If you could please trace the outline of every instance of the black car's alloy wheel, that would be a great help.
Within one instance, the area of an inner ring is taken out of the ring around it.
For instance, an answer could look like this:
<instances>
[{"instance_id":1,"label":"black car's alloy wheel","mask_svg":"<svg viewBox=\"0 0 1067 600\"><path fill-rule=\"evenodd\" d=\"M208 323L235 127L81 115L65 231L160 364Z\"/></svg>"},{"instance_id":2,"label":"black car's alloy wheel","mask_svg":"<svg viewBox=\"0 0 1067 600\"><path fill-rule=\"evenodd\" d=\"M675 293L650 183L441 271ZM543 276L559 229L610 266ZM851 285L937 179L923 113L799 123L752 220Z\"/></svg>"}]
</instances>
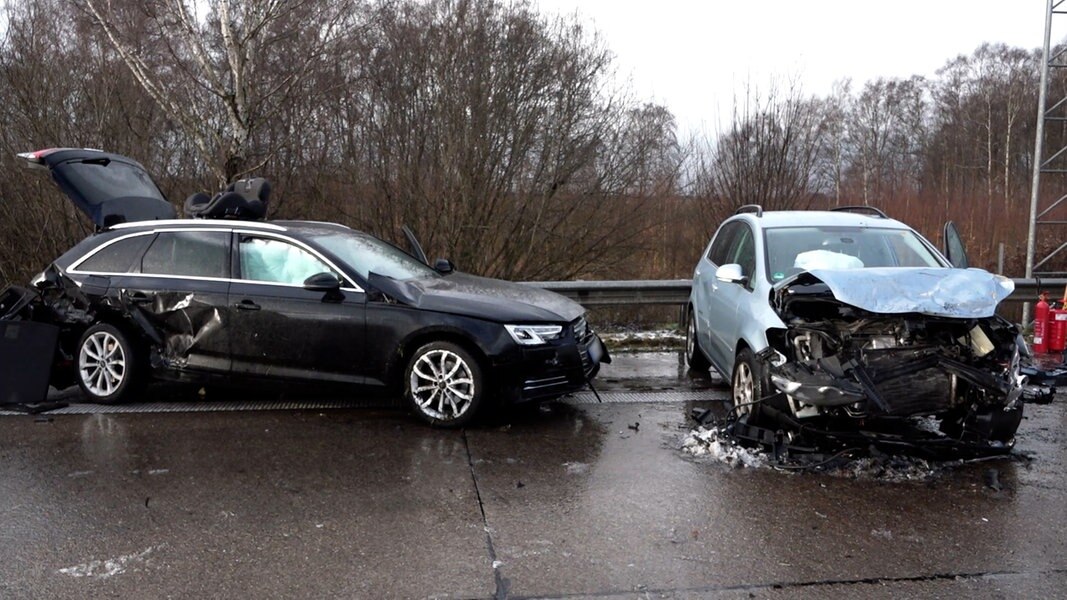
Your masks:
<instances>
[{"instance_id":1,"label":"black car's alloy wheel","mask_svg":"<svg viewBox=\"0 0 1067 600\"><path fill-rule=\"evenodd\" d=\"M82 336L78 347L77 370L79 387L92 402L108 404L124 401L140 388L144 375L137 350L127 335L119 329L109 324L99 323L88 328Z\"/></svg>"},{"instance_id":2,"label":"black car's alloy wheel","mask_svg":"<svg viewBox=\"0 0 1067 600\"><path fill-rule=\"evenodd\" d=\"M412 356L405 373L405 397L416 414L430 424L448 427L458 427L467 424L475 417L485 392L485 387L481 368L476 359L461 347L450 342L439 341L422 346Z\"/></svg>"}]
</instances>

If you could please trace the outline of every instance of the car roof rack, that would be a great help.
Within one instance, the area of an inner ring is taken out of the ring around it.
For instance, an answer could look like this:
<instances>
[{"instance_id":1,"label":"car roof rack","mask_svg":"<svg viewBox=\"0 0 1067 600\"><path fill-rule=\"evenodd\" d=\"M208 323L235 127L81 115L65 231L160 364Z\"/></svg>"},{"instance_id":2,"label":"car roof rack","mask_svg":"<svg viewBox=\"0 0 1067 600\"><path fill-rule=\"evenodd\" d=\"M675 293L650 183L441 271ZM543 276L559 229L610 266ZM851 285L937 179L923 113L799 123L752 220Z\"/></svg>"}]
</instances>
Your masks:
<instances>
[{"instance_id":1,"label":"car roof rack","mask_svg":"<svg viewBox=\"0 0 1067 600\"><path fill-rule=\"evenodd\" d=\"M744 205L736 209L735 214L749 213L753 213L758 217L762 217L763 209L761 205L757 204L747 204L749 205Z\"/></svg>"},{"instance_id":2,"label":"car roof rack","mask_svg":"<svg viewBox=\"0 0 1067 600\"><path fill-rule=\"evenodd\" d=\"M866 214L880 218L889 219L888 215L876 207L863 205L854 205L850 206L832 207L829 211L836 212L848 212L862 214Z\"/></svg>"}]
</instances>

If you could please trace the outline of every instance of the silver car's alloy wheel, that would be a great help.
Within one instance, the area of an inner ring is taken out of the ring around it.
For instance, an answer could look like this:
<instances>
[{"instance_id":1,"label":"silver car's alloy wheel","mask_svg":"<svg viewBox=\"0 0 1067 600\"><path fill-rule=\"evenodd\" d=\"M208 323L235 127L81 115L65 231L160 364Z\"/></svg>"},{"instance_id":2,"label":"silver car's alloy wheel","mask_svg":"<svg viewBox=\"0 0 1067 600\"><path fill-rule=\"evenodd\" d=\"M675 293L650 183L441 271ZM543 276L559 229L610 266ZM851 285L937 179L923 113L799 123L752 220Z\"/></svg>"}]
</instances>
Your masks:
<instances>
[{"instance_id":1,"label":"silver car's alloy wheel","mask_svg":"<svg viewBox=\"0 0 1067 600\"><path fill-rule=\"evenodd\" d=\"M686 322L685 359L690 370L698 372L706 372L711 365L701 351L699 344L696 319L696 315L692 307L687 309Z\"/></svg>"},{"instance_id":2,"label":"silver car's alloy wheel","mask_svg":"<svg viewBox=\"0 0 1067 600\"><path fill-rule=\"evenodd\" d=\"M695 316L690 311L686 331L686 356L691 357L695 356L696 350L696 333Z\"/></svg>"},{"instance_id":3,"label":"silver car's alloy wheel","mask_svg":"<svg viewBox=\"0 0 1067 600\"><path fill-rule=\"evenodd\" d=\"M107 397L114 393L122 384L126 377L126 356L122 345L116 337L107 331L97 331L83 341L79 355L79 373L86 390L96 397Z\"/></svg>"},{"instance_id":4,"label":"silver car's alloy wheel","mask_svg":"<svg viewBox=\"0 0 1067 600\"><path fill-rule=\"evenodd\" d=\"M462 357L453 352L443 349L433 349L420 356L411 368L409 383L411 396L420 411L429 417L442 421L451 421L464 415L470 408L477 391L471 368Z\"/></svg>"},{"instance_id":5,"label":"silver car's alloy wheel","mask_svg":"<svg viewBox=\"0 0 1067 600\"><path fill-rule=\"evenodd\" d=\"M753 374L747 362L741 360L735 367L732 389L733 401L736 414L739 416L746 414L751 411L754 399L754 390L755 382Z\"/></svg>"}]
</instances>

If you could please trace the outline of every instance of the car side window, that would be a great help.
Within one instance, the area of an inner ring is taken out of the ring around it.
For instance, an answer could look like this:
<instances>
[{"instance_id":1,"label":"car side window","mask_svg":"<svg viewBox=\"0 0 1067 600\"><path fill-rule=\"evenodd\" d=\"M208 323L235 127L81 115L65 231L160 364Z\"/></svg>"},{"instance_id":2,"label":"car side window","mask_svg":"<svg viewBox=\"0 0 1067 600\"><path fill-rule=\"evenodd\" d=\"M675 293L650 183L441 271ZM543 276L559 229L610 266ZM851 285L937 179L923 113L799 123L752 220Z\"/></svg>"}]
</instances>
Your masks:
<instances>
[{"instance_id":1,"label":"car side window","mask_svg":"<svg viewBox=\"0 0 1067 600\"><path fill-rule=\"evenodd\" d=\"M224 278L228 277L230 261L229 257L230 233L214 231L185 231L181 232L160 232L145 253L141 263L141 272L147 274L170 275L178 276Z\"/></svg>"},{"instance_id":2,"label":"car side window","mask_svg":"<svg viewBox=\"0 0 1067 600\"><path fill-rule=\"evenodd\" d=\"M924 259L924 254L928 257L929 253L915 235L910 235L910 232L901 232L886 236L887 242L891 247L892 261L888 266L915 267L923 267L930 266L929 260Z\"/></svg>"},{"instance_id":3,"label":"car side window","mask_svg":"<svg viewBox=\"0 0 1067 600\"><path fill-rule=\"evenodd\" d=\"M136 272L140 267L139 259L154 236L149 234L135 236L117 241L101 249L78 265L77 272L111 273L118 274Z\"/></svg>"},{"instance_id":4,"label":"car side window","mask_svg":"<svg viewBox=\"0 0 1067 600\"><path fill-rule=\"evenodd\" d=\"M708 260L717 266L729 264L729 253L731 248L739 226L744 226L737 222L730 222L721 227L711 246L708 256Z\"/></svg>"},{"instance_id":5,"label":"car side window","mask_svg":"<svg viewBox=\"0 0 1067 600\"><path fill-rule=\"evenodd\" d=\"M291 243L276 239L242 234L239 245L239 254L241 269L241 279L247 280L295 285L302 285L308 277L325 272L332 273L341 280L337 273L322 261L307 251Z\"/></svg>"},{"instance_id":6,"label":"car side window","mask_svg":"<svg viewBox=\"0 0 1067 600\"><path fill-rule=\"evenodd\" d=\"M735 237L735 242L732 246L730 254L731 256L730 262L738 264L742 267L742 274L749 278L750 283L754 277L755 263L756 265L755 252L754 237L751 230L747 225L741 224Z\"/></svg>"}]
</instances>

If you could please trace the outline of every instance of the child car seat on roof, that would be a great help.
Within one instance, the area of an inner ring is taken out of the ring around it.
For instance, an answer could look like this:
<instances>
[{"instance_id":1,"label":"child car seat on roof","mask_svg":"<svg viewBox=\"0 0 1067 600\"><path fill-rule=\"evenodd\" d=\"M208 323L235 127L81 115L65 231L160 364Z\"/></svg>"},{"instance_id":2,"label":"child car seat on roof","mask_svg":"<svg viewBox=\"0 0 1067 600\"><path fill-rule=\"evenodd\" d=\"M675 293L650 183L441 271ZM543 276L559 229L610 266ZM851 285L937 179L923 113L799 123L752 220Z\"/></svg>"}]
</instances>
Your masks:
<instances>
[{"instance_id":1,"label":"child car seat on roof","mask_svg":"<svg viewBox=\"0 0 1067 600\"><path fill-rule=\"evenodd\" d=\"M264 178L258 177L239 180L230 184L225 191L210 198L204 193L196 193L186 199L184 207L186 217L199 218L255 220L263 219L266 215L271 187L269 182Z\"/></svg>"}]
</instances>

